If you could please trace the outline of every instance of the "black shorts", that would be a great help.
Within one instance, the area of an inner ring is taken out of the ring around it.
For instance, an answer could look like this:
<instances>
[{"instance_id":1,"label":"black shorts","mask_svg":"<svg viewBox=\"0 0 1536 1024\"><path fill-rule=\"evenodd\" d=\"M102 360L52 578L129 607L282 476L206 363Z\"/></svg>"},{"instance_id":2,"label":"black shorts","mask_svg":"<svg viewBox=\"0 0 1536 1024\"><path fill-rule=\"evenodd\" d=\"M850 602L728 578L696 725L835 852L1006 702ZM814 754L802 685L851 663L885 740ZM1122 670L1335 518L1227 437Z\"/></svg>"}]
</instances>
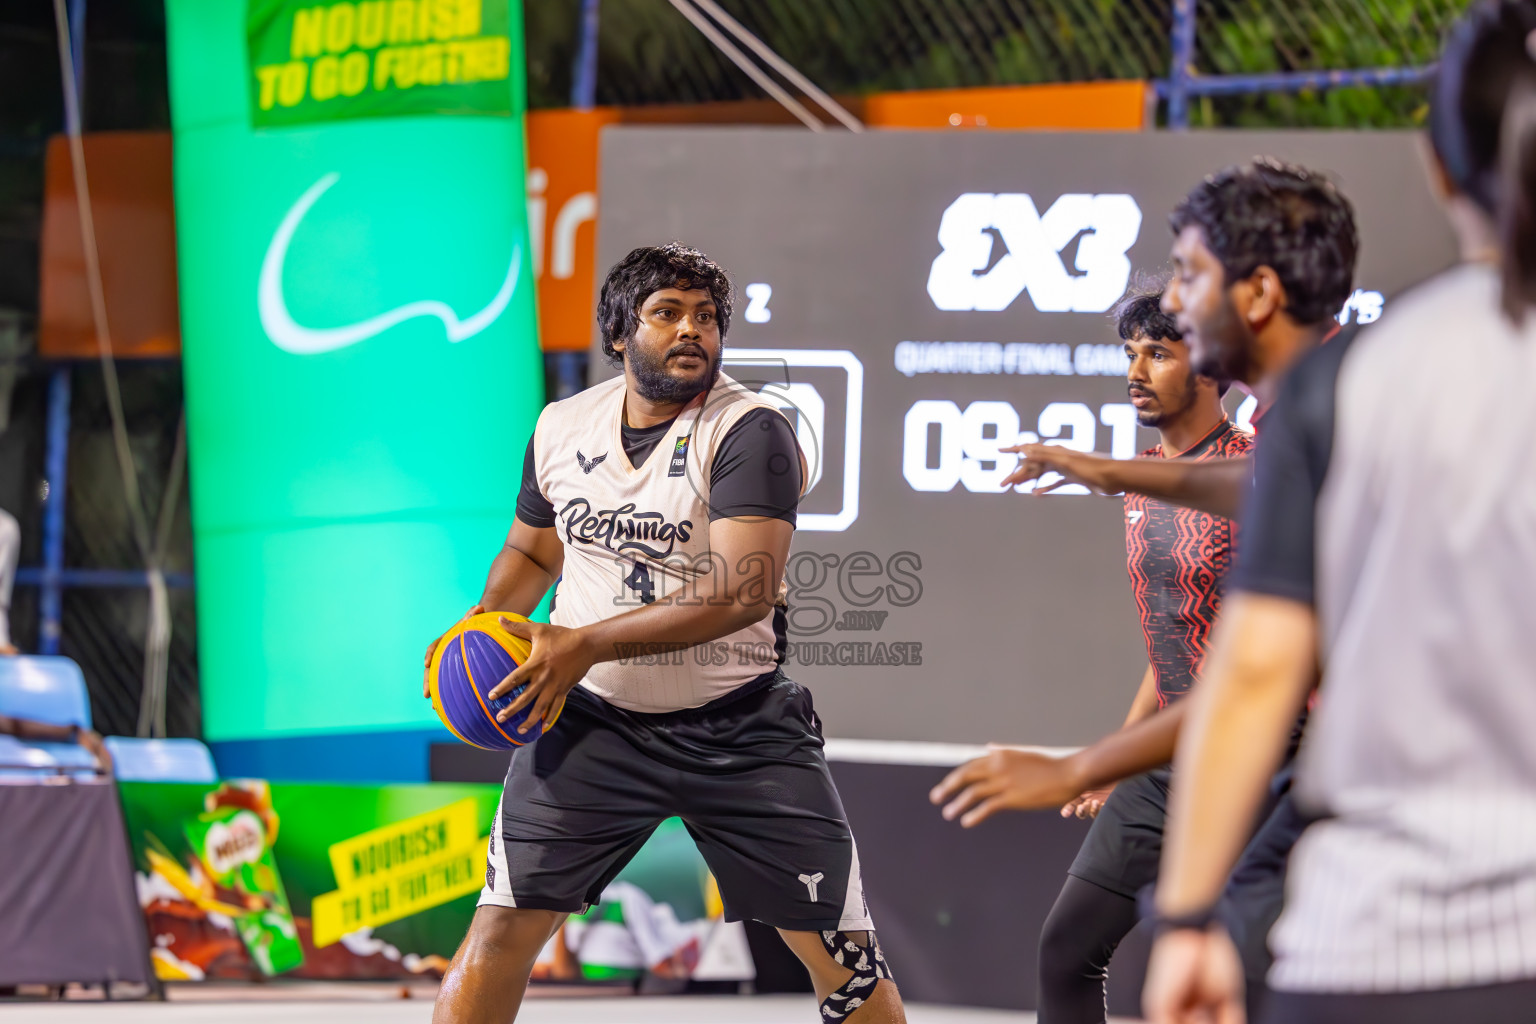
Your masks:
<instances>
[{"instance_id":1,"label":"black shorts","mask_svg":"<svg viewBox=\"0 0 1536 1024\"><path fill-rule=\"evenodd\" d=\"M598 902L604 889L665 818L681 817L718 883L728 920L753 919L784 930L871 930L854 840L824 757L822 736L809 691L775 671L699 708L659 714L636 713L617 708L578 686L570 693L556 725L536 742L514 750L488 851L486 882L479 904L577 913Z\"/></svg>"},{"instance_id":2,"label":"black shorts","mask_svg":"<svg viewBox=\"0 0 1536 1024\"><path fill-rule=\"evenodd\" d=\"M1283 906L1286 867L1290 851L1308 823L1291 800L1289 762L1272 782L1261 822L1234 869L1222 897L1221 917L1239 950L1250 987L1261 984L1272 961L1266 939ZM1135 900L1158 878L1172 770L1164 766L1118 784L1091 827L1068 873Z\"/></svg>"},{"instance_id":3,"label":"black shorts","mask_svg":"<svg viewBox=\"0 0 1536 1024\"><path fill-rule=\"evenodd\" d=\"M1346 994L1273 992L1262 1020L1266 1024L1462 1024L1490 1024L1531 1020L1536 1006L1536 981L1520 981L1461 989L1395 993L1350 993Z\"/></svg>"},{"instance_id":4,"label":"black shorts","mask_svg":"<svg viewBox=\"0 0 1536 1024\"><path fill-rule=\"evenodd\" d=\"M1118 784L1095 818L1068 873L1134 900L1142 888L1157 881L1172 768L1163 767L1133 777Z\"/></svg>"}]
</instances>

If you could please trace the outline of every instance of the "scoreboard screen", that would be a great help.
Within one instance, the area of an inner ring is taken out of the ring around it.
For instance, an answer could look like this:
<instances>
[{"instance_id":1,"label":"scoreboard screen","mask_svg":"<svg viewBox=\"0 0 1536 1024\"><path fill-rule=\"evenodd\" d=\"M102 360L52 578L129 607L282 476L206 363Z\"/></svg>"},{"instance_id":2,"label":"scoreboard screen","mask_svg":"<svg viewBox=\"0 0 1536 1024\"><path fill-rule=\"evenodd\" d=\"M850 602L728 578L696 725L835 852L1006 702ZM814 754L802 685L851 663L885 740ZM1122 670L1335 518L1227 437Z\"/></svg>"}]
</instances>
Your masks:
<instances>
[{"instance_id":1,"label":"scoreboard screen","mask_svg":"<svg viewBox=\"0 0 1536 1024\"><path fill-rule=\"evenodd\" d=\"M1329 172L1355 204L1362 241L1355 291L1339 314L1340 323L1374 321L1401 291L1454 261L1454 242L1423 176L1416 138L1408 133L1071 133L904 131L814 134L792 129L612 128L603 135L598 274L638 245L681 240L706 252L730 270L739 294L726 348L726 371L787 410L809 458L811 480L788 569L791 609L787 672L811 687L830 736L1055 745L1087 742L1122 722L1147 661L1126 573L1123 501L1068 486L1042 495L999 486L1016 462L999 447L1035 440L1128 459L1156 442L1155 432L1139 427L1126 393L1125 356L1108 313L1129 286L1168 271L1168 211L1204 175L1259 154ZM1244 423L1253 407L1236 388L1228 396L1233 416ZM616 373L594 347L594 376Z\"/></svg>"}]
</instances>

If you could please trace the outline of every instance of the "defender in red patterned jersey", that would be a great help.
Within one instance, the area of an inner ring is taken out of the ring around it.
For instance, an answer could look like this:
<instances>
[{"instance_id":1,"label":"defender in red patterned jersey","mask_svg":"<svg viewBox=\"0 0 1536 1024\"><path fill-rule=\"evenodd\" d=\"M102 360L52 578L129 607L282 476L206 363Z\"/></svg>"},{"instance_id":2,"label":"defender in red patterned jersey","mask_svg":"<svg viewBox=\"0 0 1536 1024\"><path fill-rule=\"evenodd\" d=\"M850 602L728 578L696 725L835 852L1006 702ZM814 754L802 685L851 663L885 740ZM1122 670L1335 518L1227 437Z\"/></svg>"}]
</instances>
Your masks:
<instances>
[{"instance_id":1,"label":"defender in red patterned jersey","mask_svg":"<svg viewBox=\"0 0 1536 1024\"><path fill-rule=\"evenodd\" d=\"M1158 707L1165 707L1188 692L1198 674L1221 602L1222 581L1231 565L1235 524L1230 520L1129 492L1125 499L1128 568L1153 673ZM1240 458L1250 455L1254 438L1223 417L1190 447L1171 451L1161 442L1141 453L1141 458L1181 458L1193 461ZM1127 343L1127 348L1165 347L1168 342L1140 340ZM1136 398L1138 356L1132 356L1131 395Z\"/></svg>"},{"instance_id":2,"label":"defender in red patterned jersey","mask_svg":"<svg viewBox=\"0 0 1536 1024\"><path fill-rule=\"evenodd\" d=\"M1137 892L1156 880L1170 780L1167 766L1134 776L1109 789L1082 793L1061 811L1095 819L1044 926L1040 940L1038 1010L1040 1024L1087 1024L1106 1020L1105 984L1111 954L1137 921ZM1133 493L1125 497L1128 567L1150 662L1125 721L1130 726L1183 697L1195 683L1221 603L1222 583L1232 557L1235 529L1231 520ZM1221 406L1223 383L1196 374L1174 321L1160 309L1160 292L1130 295L1116 310L1117 327L1128 357L1127 390L1142 425L1158 429L1162 443L1142 453L1142 458L1202 461L1245 457L1252 437L1232 426Z\"/></svg>"},{"instance_id":3,"label":"defender in red patterned jersey","mask_svg":"<svg viewBox=\"0 0 1536 1024\"><path fill-rule=\"evenodd\" d=\"M1110 956L1137 921L1136 898L1140 889L1156 880L1171 772L1163 766L1123 781L1111 791L1088 792L1062 810L1096 817L1043 928L1039 956L1039 1021L1043 1024L1092 1024L1106 1019L1105 986ZM1128 492L1125 502L1128 569L1148 652L1149 667L1126 719L1127 726L1185 696L1197 678L1221 603L1222 585L1234 551L1235 525L1228 519ZM1196 373L1175 322L1160 309L1160 292L1128 296L1116 310L1117 327L1128 357L1127 390L1142 425L1158 429L1161 443L1142 453L1142 457L1203 461L1247 456L1253 439L1228 421L1221 404L1225 383Z\"/></svg>"}]
</instances>

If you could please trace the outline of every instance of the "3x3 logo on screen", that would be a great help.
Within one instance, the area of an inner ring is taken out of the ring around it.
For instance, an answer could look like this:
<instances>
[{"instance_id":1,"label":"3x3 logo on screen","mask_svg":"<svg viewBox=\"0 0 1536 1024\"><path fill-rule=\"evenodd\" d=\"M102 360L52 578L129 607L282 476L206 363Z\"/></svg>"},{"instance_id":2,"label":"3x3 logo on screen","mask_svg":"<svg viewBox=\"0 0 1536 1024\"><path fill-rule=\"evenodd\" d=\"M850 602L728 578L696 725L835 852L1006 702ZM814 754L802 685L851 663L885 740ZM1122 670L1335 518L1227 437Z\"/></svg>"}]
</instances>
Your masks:
<instances>
[{"instance_id":1,"label":"3x3 logo on screen","mask_svg":"<svg viewBox=\"0 0 1536 1024\"><path fill-rule=\"evenodd\" d=\"M926 289L938 309L949 311L1005 311L1026 290L1036 309L1045 312L1104 312L1123 295L1132 267L1127 253L1138 237L1143 215L1133 197L1127 194L1063 194L1041 213L1031 195L1019 193L964 193L952 202L942 216L937 237L943 249L931 265Z\"/></svg>"}]
</instances>

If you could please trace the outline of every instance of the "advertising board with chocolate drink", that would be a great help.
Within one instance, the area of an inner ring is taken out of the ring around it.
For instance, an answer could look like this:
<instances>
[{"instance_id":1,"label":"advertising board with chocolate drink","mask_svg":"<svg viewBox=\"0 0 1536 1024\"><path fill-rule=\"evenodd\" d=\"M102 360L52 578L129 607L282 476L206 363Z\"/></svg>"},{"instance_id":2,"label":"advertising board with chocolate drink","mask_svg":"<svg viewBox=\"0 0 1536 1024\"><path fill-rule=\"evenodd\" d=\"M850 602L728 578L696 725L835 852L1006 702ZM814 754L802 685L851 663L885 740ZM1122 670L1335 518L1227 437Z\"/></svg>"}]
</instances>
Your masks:
<instances>
[{"instance_id":1,"label":"advertising board with chocolate drink","mask_svg":"<svg viewBox=\"0 0 1536 1024\"><path fill-rule=\"evenodd\" d=\"M501 795L501 786L474 784L368 786L228 780L217 785L124 782L120 789L135 862L136 885L158 978L169 981L265 978L401 980L440 978L473 915L486 870L487 829ZM667 821L587 913L573 916L546 948L534 972L536 980L570 982L654 979L744 981L755 975L742 926L725 922L717 888L679 820Z\"/></svg>"}]
</instances>

